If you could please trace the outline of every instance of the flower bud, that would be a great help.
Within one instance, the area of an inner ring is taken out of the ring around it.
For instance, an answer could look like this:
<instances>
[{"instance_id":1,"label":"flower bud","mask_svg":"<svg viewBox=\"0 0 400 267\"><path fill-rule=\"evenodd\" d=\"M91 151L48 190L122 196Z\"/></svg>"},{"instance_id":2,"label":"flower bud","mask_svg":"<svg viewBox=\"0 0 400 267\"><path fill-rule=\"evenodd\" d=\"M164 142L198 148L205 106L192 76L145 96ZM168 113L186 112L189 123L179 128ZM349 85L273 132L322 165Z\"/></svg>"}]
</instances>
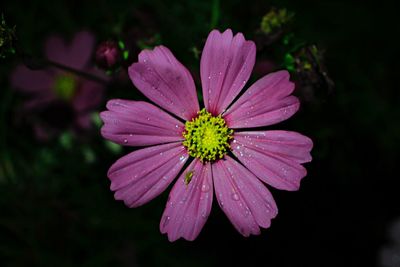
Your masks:
<instances>
[{"instance_id":1,"label":"flower bud","mask_svg":"<svg viewBox=\"0 0 400 267\"><path fill-rule=\"evenodd\" d=\"M121 52L119 48L117 43L113 41L105 41L101 43L100 43L98 47L97 48L95 57L96 63L99 67L107 70L116 68L118 64L121 60Z\"/></svg>"}]
</instances>

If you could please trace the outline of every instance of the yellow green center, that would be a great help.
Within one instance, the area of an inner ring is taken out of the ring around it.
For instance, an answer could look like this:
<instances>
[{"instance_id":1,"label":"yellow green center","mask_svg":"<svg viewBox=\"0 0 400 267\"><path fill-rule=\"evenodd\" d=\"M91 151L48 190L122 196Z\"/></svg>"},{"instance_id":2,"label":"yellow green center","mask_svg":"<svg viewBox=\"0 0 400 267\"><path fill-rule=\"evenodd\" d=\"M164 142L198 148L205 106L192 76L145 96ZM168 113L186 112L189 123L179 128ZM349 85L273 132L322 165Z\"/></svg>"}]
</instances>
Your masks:
<instances>
[{"instance_id":1,"label":"yellow green center","mask_svg":"<svg viewBox=\"0 0 400 267\"><path fill-rule=\"evenodd\" d=\"M228 128L224 120L220 115L216 117L211 115L206 109L203 109L199 112L197 117L185 123L185 130L183 134L185 140L183 144L187 149L190 156L198 158L203 162L208 161L214 161L223 158L230 148L229 142L232 138L233 130Z\"/></svg>"},{"instance_id":2,"label":"yellow green center","mask_svg":"<svg viewBox=\"0 0 400 267\"><path fill-rule=\"evenodd\" d=\"M69 100L74 96L76 87L76 81L75 77L70 74L61 74L56 77L54 85L54 90L57 96L65 100Z\"/></svg>"}]
</instances>

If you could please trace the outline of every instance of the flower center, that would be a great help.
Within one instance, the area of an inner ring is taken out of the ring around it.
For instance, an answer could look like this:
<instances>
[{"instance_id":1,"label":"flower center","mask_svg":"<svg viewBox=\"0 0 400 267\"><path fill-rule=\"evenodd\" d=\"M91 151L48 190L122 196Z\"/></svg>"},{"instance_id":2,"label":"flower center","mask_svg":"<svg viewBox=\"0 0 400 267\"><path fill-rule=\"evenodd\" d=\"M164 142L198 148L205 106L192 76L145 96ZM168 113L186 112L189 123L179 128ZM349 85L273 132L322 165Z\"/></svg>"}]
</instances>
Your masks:
<instances>
[{"instance_id":1,"label":"flower center","mask_svg":"<svg viewBox=\"0 0 400 267\"><path fill-rule=\"evenodd\" d=\"M55 79L54 87L53 88L57 96L65 100L69 100L74 96L77 83L75 78L74 76L70 74L65 73L57 76Z\"/></svg>"},{"instance_id":2,"label":"flower center","mask_svg":"<svg viewBox=\"0 0 400 267\"><path fill-rule=\"evenodd\" d=\"M213 116L204 108L199 112L197 117L185 123L185 130L183 134L185 140L183 144L187 149L190 156L199 158L202 162L207 161L213 161L222 158L227 153L230 148L229 142L232 138L233 130L228 128L224 120L220 115L216 117Z\"/></svg>"}]
</instances>

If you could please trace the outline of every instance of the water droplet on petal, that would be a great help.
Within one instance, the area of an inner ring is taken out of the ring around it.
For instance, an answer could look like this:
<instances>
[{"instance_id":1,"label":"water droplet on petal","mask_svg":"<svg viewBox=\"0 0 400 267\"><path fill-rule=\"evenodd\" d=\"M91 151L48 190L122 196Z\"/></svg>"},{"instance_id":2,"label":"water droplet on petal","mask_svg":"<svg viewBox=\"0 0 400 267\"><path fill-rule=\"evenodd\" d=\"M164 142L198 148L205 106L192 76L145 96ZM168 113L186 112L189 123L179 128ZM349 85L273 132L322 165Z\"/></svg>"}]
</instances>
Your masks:
<instances>
[{"instance_id":1,"label":"water droplet on petal","mask_svg":"<svg viewBox=\"0 0 400 267\"><path fill-rule=\"evenodd\" d=\"M248 217L250 213L250 210L248 208L245 210L244 217Z\"/></svg>"},{"instance_id":2,"label":"water droplet on petal","mask_svg":"<svg viewBox=\"0 0 400 267\"><path fill-rule=\"evenodd\" d=\"M202 185L201 190L203 192L208 192L210 188L210 187L207 182Z\"/></svg>"},{"instance_id":3,"label":"water droplet on petal","mask_svg":"<svg viewBox=\"0 0 400 267\"><path fill-rule=\"evenodd\" d=\"M234 192L234 193L231 194L231 196L233 200L238 201L240 198L238 194Z\"/></svg>"},{"instance_id":4,"label":"water droplet on petal","mask_svg":"<svg viewBox=\"0 0 400 267\"><path fill-rule=\"evenodd\" d=\"M125 139L122 141L126 144L129 142L127 141L129 140Z\"/></svg>"},{"instance_id":5,"label":"water droplet on petal","mask_svg":"<svg viewBox=\"0 0 400 267\"><path fill-rule=\"evenodd\" d=\"M164 216L163 219L163 227L166 227L168 224L170 220L170 216Z\"/></svg>"},{"instance_id":6,"label":"water droplet on petal","mask_svg":"<svg viewBox=\"0 0 400 267\"><path fill-rule=\"evenodd\" d=\"M207 219L208 216L207 215L205 211L201 213L201 216L203 219Z\"/></svg>"}]
</instances>

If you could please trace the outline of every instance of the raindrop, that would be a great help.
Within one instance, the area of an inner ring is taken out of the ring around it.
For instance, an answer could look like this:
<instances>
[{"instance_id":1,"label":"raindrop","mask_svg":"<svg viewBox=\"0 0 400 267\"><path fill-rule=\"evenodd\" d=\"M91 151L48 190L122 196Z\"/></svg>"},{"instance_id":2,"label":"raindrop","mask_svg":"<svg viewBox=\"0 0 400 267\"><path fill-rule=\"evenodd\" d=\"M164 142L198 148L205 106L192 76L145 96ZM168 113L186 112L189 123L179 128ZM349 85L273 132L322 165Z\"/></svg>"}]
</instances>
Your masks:
<instances>
[{"instance_id":1,"label":"raindrop","mask_svg":"<svg viewBox=\"0 0 400 267\"><path fill-rule=\"evenodd\" d=\"M250 213L250 210L248 208L245 210L244 217L248 217Z\"/></svg>"},{"instance_id":2,"label":"raindrop","mask_svg":"<svg viewBox=\"0 0 400 267\"><path fill-rule=\"evenodd\" d=\"M125 139L122 141L126 144L129 142L127 141L129 140Z\"/></svg>"},{"instance_id":3,"label":"raindrop","mask_svg":"<svg viewBox=\"0 0 400 267\"><path fill-rule=\"evenodd\" d=\"M181 204L185 203L187 199L187 195L185 195L181 200L179 203Z\"/></svg>"},{"instance_id":4,"label":"raindrop","mask_svg":"<svg viewBox=\"0 0 400 267\"><path fill-rule=\"evenodd\" d=\"M168 224L170 220L170 216L164 216L163 221L163 227L166 227Z\"/></svg>"},{"instance_id":5,"label":"raindrop","mask_svg":"<svg viewBox=\"0 0 400 267\"><path fill-rule=\"evenodd\" d=\"M210 188L210 187L207 182L202 185L201 190L203 192L208 192Z\"/></svg>"},{"instance_id":6,"label":"raindrop","mask_svg":"<svg viewBox=\"0 0 400 267\"><path fill-rule=\"evenodd\" d=\"M236 201L238 201L240 199L239 195L235 192L231 194L232 199Z\"/></svg>"}]
</instances>

